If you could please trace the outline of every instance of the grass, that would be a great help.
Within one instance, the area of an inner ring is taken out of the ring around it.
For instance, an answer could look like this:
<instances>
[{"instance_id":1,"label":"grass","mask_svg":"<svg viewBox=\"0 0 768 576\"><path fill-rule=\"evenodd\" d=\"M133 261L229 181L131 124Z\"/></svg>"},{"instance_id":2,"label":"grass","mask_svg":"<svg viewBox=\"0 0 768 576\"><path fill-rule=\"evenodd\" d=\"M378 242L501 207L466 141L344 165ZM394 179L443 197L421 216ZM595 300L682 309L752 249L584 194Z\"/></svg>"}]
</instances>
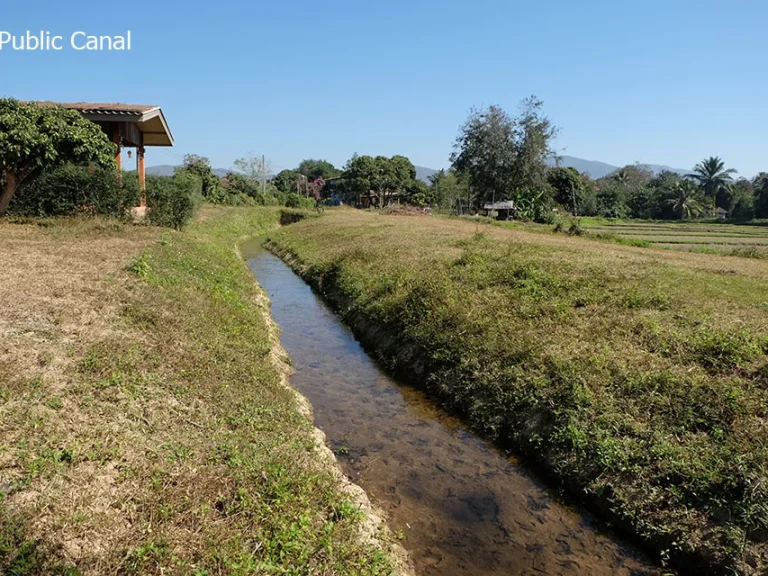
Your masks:
<instances>
[{"instance_id":1,"label":"grass","mask_svg":"<svg viewBox=\"0 0 768 576\"><path fill-rule=\"evenodd\" d=\"M392 573L393 561L363 503L345 491L340 473L322 452L305 406L284 381L284 366L275 361L275 333L269 322L268 305L234 248L241 239L276 227L281 212L271 209L207 209L198 222L181 233L98 220L49 220L0 223L0 260L14 265L4 268L0 289L5 304L0 326L4 341L0 353L0 573L18 576L38 574L235 574L328 575Z\"/></svg>"},{"instance_id":2,"label":"grass","mask_svg":"<svg viewBox=\"0 0 768 576\"><path fill-rule=\"evenodd\" d=\"M761 574L768 570L768 389L768 262L685 252L651 250L563 235L543 234L452 219L385 216L344 209L270 233L270 247L294 265L335 306L359 336L391 369L402 373L437 397L449 410L462 414L479 432L503 446L515 448L605 516L623 527L684 572Z\"/></svg>"},{"instance_id":3,"label":"grass","mask_svg":"<svg viewBox=\"0 0 768 576\"><path fill-rule=\"evenodd\" d=\"M621 243L634 242L638 245L668 249L757 258L768 258L768 227L764 223L746 224L737 224L713 222L662 222L628 221L587 218L582 218L579 225L589 234L599 239L616 241Z\"/></svg>"}]
</instances>

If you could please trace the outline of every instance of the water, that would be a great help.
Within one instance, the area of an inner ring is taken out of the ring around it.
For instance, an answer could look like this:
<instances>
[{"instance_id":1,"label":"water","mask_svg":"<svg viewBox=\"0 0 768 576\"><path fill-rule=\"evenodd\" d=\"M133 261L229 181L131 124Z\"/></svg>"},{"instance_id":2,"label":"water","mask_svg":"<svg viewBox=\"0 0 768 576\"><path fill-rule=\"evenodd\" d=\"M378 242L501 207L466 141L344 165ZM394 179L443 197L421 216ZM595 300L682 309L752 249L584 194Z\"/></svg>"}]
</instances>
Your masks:
<instances>
[{"instance_id":1,"label":"water","mask_svg":"<svg viewBox=\"0 0 768 576\"><path fill-rule=\"evenodd\" d=\"M661 573L638 552L595 528L590 517L555 500L547 488L523 469L518 462L477 438L465 426L433 405L421 392L393 381L377 367L338 318L287 265L254 242L242 247L251 270L272 301L272 313L281 330L281 341L291 358L296 372L291 381L313 404L316 425L324 431L346 474L365 489L374 503L387 513L392 531L403 530L405 545L420 575L643 575Z\"/></svg>"}]
</instances>

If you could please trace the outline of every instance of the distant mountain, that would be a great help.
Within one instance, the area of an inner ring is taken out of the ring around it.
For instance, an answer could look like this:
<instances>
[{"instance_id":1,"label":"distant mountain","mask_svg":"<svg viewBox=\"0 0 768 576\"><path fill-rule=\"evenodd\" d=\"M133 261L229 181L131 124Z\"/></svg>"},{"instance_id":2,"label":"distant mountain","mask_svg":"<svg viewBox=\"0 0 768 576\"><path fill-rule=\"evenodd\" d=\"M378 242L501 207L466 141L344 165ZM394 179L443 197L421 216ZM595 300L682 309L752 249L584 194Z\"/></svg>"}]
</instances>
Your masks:
<instances>
[{"instance_id":1,"label":"distant mountain","mask_svg":"<svg viewBox=\"0 0 768 576\"><path fill-rule=\"evenodd\" d=\"M155 165L157 166L146 167L146 174L152 175L163 176L173 176L177 167L172 165ZM214 174L220 177L223 177L232 170L216 168L212 170Z\"/></svg>"},{"instance_id":2,"label":"distant mountain","mask_svg":"<svg viewBox=\"0 0 768 576\"><path fill-rule=\"evenodd\" d=\"M580 173L588 173L592 179L597 179L607 175L619 169L620 167L597 161L587 160L576 157L564 155L560 157L560 166L576 168ZM177 167L172 165L158 165L147 167L146 174L165 176L172 176ZM440 170L419 166L415 166L417 179L429 184L429 177ZM653 173L658 173L664 170L675 172L682 175L690 172L690 170L677 169L664 165L648 164L647 166ZM232 170L216 168L212 170L218 177L223 177ZM552 157L548 162L552 167L555 163Z\"/></svg>"},{"instance_id":3,"label":"distant mountain","mask_svg":"<svg viewBox=\"0 0 768 576\"><path fill-rule=\"evenodd\" d=\"M564 155L560 157L560 166L574 168L580 172L589 174L591 178L597 179L607 175L619 169L620 167L597 161L587 160L576 157ZM647 168L656 174L662 171L670 171L683 175L691 172L690 170L678 169L664 165L648 164L644 164ZM555 165L553 158L549 160L549 165Z\"/></svg>"},{"instance_id":4,"label":"distant mountain","mask_svg":"<svg viewBox=\"0 0 768 576\"><path fill-rule=\"evenodd\" d=\"M429 177L440 171L433 169L419 166L415 166L416 172L416 179L424 182L430 184Z\"/></svg>"}]
</instances>

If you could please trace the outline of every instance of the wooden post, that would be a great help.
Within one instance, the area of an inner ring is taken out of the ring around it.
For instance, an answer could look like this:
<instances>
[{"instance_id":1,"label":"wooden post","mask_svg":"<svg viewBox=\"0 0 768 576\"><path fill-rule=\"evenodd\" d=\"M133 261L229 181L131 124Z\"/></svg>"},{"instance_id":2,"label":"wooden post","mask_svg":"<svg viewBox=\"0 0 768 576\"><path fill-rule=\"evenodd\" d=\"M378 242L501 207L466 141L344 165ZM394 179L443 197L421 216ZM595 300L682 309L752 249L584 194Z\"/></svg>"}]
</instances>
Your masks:
<instances>
[{"instance_id":1,"label":"wooden post","mask_svg":"<svg viewBox=\"0 0 768 576\"><path fill-rule=\"evenodd\" d=\"M140 207L146 207L146 188L145 165L145 150L143 145L137 148L138 172L140 195Z\"/></svg>"},{"instance_id":2,"label":"wooden post","mask_svg":"<svg viewBox=\"0 0 768 576\"><path fill-rule=\"evenodd\" d=\"M122 173L122 160L121 139L119 126L115 126L112 136L112 140L116 147L115 158L117 170L117 177L118 185L122 186L123 182Z\"/></svg>"},{"instance_id":3,"label":"wooden post","mask_svg":"<svg viewBox=\"0 0 768 576\"><path fill-rule=\"evenodd\" d=\"M113 132L112 141L116 146L115 160L117 165L118 173L121 174L122 170L121 144L121 138L120 134L119 127L116 126Z\"/></svg>"}]
</instances>

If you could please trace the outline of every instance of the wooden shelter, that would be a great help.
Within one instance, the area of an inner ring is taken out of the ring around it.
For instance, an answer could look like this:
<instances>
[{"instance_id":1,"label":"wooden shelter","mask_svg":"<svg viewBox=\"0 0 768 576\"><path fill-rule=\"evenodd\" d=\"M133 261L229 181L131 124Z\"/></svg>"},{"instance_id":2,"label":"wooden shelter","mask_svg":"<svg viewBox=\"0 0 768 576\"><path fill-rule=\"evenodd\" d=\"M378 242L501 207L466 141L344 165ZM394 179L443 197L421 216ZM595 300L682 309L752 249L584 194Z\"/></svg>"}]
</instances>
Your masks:
<instances>
[{"instance_id":1,"label":"wooden shelter","mask_svg":"<svg viewBox=\"0 0 768 576\"><path fill-rule=\"evenodd\" d=\"M118 103L91 103L85 102L69 103L39 102L38 104L56 105L81 112L85 118L100 126L117 146L116 157L118 169L122 170L121 152L123 147L136 148L137 154L137 166L141 196L141 207L146 206L145 187L145 148L157 146L173 147L173 137L160 107L152 105L133 105Z\"/></svg>"},{"instance_id":2,"label":"wooden shelter","mask_svg":"<svg viewBox=\"0 0 768 576\"><path fill-rule=\"evenodd\" d=\"M484 204L483 209L486 213L486 216L490 216L493 211L497 211L497 220L508 220L512 218L517 208L514 201L509 200L507 201L501 201Z\"/></svg>"}]
</instances>

